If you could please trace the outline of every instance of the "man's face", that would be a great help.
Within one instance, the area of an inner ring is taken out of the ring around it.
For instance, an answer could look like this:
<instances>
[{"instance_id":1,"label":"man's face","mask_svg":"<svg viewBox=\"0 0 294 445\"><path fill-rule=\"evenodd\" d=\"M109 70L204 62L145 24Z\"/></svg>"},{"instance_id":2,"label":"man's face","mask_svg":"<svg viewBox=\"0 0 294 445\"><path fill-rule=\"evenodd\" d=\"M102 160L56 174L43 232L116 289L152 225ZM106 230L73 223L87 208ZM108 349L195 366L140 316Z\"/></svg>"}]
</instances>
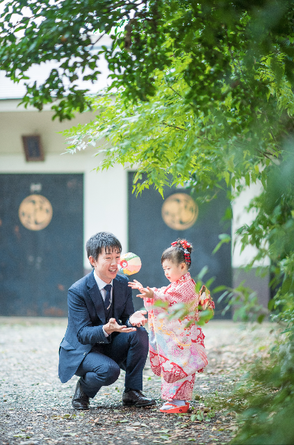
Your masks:
<instances>
[{"instance_id":1,"label":"man's face","mask_svg":"<svg viewBox=\"0 0 294 445\"><path fill-rule=\"evenodd\" d=\"M100 279L109 284L116 276L118 272L118 264L120 260L120 253L119 249L110 247L106 248L103 247L101 252L98 256L96 261L91 255L89 258L90 263L94 268L97 275Z\"/></svg>"}]
</instances>

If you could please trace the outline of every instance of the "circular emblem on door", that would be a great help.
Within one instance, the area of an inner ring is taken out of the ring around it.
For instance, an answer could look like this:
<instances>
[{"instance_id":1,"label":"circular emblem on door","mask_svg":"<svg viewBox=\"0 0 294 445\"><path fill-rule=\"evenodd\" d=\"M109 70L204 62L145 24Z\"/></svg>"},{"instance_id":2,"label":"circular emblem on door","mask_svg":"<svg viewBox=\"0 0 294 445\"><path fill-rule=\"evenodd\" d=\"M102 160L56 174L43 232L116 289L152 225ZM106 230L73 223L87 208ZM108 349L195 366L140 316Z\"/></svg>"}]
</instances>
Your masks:
<instances>
[{"instance_id":1,"label":"circular emblem on door","mask_svg":"<svg viewBox=\"0 0 294 445\"><path fill-rule=\"evenodd\" d=\"M21 203L19 209L19 218L24 227L30 230L38 231L43 229L48 226L52 218L53 212L51 204L47 198L41 195L33 194L26 197Z\"/></svg>"},{"instance_id":2,"label":"circular emblem on door","mask_svg":"<svg viewBox=\"0 0 294 445\"><path fill-rule=\"evenodd\" d=\"M162 208L162 217L165 223L171 228L175 230L184 230L189 228L196 222L198 215L198 207L194 200L186 193L175 193L167 198L164 202Z\"/></svg>"}]
</instances>

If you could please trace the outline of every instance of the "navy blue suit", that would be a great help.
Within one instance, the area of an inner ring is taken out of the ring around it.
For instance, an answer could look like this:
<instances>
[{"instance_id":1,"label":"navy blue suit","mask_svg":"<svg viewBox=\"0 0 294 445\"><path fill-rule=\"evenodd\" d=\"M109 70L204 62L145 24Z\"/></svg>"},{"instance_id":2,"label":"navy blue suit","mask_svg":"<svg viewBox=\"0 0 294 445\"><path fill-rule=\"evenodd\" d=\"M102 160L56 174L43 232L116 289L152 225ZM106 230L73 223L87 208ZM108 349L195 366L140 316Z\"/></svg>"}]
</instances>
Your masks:
<instances>
[{"instance_id":1,"label":"navy blue suit","mask_svg":"<svg viewBox=\"0 0 294 445\"><path fill-rule=\"evenodd\" d=\"M142 374L148 351L148 336L145 328L138 328L132 333L119 333L115 332L106 338L102 326L108 322L103 300L92 271L92 272L73 284L68 291L68 326L64 337L60 345L59 356L59 377L62 383L67 382L75 374L81 376L81 384L84 391L89 397L94 397L101 387L112 383L117 379L121 368L126 371L126 388L142 390ZM115 318L119 324L126 324L129 318L134 312L131 289L128 285L128 278L118 275L113 281L113 294L110 317Z\"/></svg>"}]
</instances>

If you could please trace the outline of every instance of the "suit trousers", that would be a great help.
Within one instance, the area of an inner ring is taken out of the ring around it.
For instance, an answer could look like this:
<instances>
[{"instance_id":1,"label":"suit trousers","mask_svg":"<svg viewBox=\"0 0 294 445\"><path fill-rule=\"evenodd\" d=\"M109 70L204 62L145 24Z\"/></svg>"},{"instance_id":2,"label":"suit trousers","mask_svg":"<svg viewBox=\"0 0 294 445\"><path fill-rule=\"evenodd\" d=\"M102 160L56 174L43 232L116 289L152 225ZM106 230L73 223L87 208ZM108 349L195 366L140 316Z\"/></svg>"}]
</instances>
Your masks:
<instances>
[{"instance_id":1,"label":"suit trousers","mask_svg":"<svg viewBox=\"0 0 294 445\"><path fill-rule=\"evenodd\" d=\"M101 387L110 385L118 379L121 369L125 370L125 388L136 390L142 390L143 380L143 370L145 365L148 352L148 336L147 332L144 328L140 327L135 331L128 333L111 333L112 341L108 344L96 344L86 356L76 371L76 375L81 377L81 386L86 395L92 398L97 394Z\"/></svg>"}]
</instances>

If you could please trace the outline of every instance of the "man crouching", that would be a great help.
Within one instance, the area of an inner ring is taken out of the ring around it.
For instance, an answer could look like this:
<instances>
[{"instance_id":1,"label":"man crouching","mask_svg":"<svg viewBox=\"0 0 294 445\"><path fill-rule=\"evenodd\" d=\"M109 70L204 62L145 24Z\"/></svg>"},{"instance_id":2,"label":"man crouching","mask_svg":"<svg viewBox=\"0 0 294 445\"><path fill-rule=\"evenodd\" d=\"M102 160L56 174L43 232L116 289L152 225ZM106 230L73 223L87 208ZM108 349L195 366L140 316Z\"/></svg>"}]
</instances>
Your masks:
<instances>
[{"instance_id":1,"label":"man crouching","mask_svg":"<svg viewBox=\"0 0 294 445\"><path fill-rule=\"evenodd\" d=\"M68 326L64 337L60 345L59 360L59 378L63 384L75 375L79 376L72 402L73 408L82 410L89 409L89 399L94 398L102 386L109 386L118 379L121 369L125 370L125 389L123 395L123 404L138 407L155 405L155 401L146 397L142 394L142 376L148 352L148 335L144 327L147 321L144 315L145 311L134 312L131 289L128 285L128 279L118 274L118 265L122 248L119 241L113 234L106 232L99 232L88 240L86 244L87 255L93 271L73 284L68 291Z\"/></svg>"}]
</instances>

